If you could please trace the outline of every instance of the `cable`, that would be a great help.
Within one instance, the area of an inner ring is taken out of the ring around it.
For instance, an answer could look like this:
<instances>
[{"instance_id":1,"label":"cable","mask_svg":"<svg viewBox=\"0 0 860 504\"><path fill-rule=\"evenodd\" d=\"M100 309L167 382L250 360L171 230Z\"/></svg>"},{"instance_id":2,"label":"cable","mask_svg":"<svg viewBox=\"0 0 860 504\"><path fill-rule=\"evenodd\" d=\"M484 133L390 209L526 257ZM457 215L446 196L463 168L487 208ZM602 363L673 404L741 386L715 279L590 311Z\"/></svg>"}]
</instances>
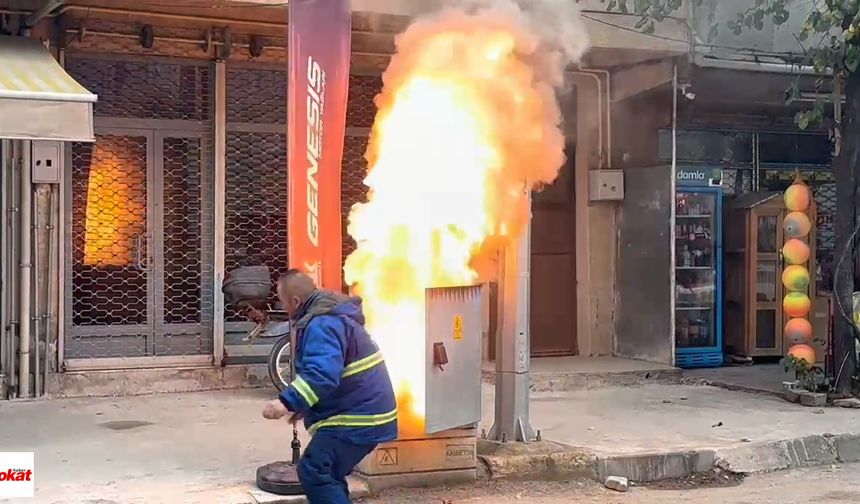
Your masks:
<instances>
[{"instance_id":1,"label":"cable","mask_svg":"<svg viewBox=\"0 0 860 504\"><path fill-rule=\"evenodd\" d=\"M659 39L688 44L692 41L663 36L651 33L646 33L640 30L609 22L583 13L581 16L592 21L622 30Z\"/></svg>"},{"instance_id":2,"label":"cable","mask_svg":"<svg viewBox=\"0 0 860 504\"><path fill-rule=\"evenodd\" d=\"M695 39L687 40L650 33L644 32L638 29L632 28L607 21L582 13L582 17L601 24L624 31L667 41L689 44L692 46L697 46L716 49L724 49L761 56L785 57L798 56L798 54L789 52L770 52L733 46L705 43L696 43ZM685 23L692 37L693 33L689 26Z\"/></svg>"}]
</instances>

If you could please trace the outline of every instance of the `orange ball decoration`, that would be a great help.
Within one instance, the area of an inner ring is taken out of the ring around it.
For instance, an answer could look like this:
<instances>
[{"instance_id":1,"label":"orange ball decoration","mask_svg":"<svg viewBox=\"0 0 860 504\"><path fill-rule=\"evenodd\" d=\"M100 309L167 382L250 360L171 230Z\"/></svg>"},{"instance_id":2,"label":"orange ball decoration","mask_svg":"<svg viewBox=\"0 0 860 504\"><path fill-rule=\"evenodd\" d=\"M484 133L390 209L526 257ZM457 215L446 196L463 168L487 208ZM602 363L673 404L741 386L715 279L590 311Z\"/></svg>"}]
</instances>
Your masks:
<instances>
[{"instance_id":1,"label":"orange ball decoration","mask_svg":"<svg viewBox=\"0 0 860 504\"><path fill-rule=\"evenodd\" d=\"M791 212L785 217L783 225L786 236L790 238L802 238L808 235L811 230L811 223L809 218L805 213L799 212Z\"/></svg>"},{"instance_id":2,"label":"orange ball decoration","mask_svg":"<svg viewBox=\"0 0 860 504\"><path fill-rule=\"evenodd\" d=\"M808 186L802 183L795 182L784 192L784 202L787 209L791 211L804 212L809 208L811 200L811 195Z\"/></svg>"},{"instance_id":3,"label":"orange ball decoration","mask_svg":"<svg viewBox=\"0 0 860 504\"><path fill-rule=\"evenodd\" d=\"M810 281L810 275L808 270L802 266L796 265L786 267L782 275L782 281L785 288L790 291L805 291L809 285Z\"/></svg>"},{"instance_id":4,"label":"orange ball decoration","mask_svg":"<svg viewBox=\"0 0 860 504\"><path fill-rule=\"evenodd\" d=\"M783 310L788 317L797 318L804 317L809 314L811 307L811 302L809 298L806 294L799 292L792 292L785 296L783 303Z\"/></svg>"},{"instance_id":5,"label":"orange ball decoration","mask_svg":"<svg viewBox=\"0 0 860 504\"><path fill-rule=\"evenodd\" d=\"M784 330L785 339L790 345L805 344L811 344L813 337L813 329L811 324L806 318L792 318L786 324Z\"/></svg>"},{"instance_id":6,"label":"orange ball decoration","mask_svg":"<svg viewBox=\"0 0 860 504\"><path fill-rule=\"evenodd\" d=\"M798 360L805 360L810 367L816 363L816 353L814 348L807 344L798 344L789 348L788 354Z\"/></svg>"},{"instance_id":7,"label":"orange ball decoration","mask_svg":"<svg viewBox=\"0 0 860 504\"><path fill-rule=\"evenodd\" d=\"M783 256L788 263L794 265L800 265L804 264L809 260L811 253L809 246L804 241L794 238L787 241L784 245L782 250Z\"/></svg>"}]
</instances>

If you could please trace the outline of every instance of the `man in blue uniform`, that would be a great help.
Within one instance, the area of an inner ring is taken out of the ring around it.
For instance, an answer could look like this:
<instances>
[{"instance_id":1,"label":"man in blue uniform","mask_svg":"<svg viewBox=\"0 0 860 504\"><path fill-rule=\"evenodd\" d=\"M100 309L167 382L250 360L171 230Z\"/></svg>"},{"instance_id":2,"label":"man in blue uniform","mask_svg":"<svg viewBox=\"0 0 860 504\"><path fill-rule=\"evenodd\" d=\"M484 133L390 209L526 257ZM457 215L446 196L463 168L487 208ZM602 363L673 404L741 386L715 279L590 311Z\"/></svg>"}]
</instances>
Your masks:
<instances>
[{"instance_id":1,"label":"man in blue uniform","mask_svg":"<svg viewBox=\"0 0 860 504\"><path fill-rule=\"evenodd\" d=\"M380 443L393 440L397 437L397 414L395 396L388 372L379 349L365 329L360 298L350 298L338 293L319 290L309 276L297 270L290 270L278 280L278 294L296 330L295 378L276 400L267 403L262 415L269 419L279 419L289 414L292 424L303 418L308 432L313 436L296 469L310 504L346 504L350 502L345 478L361 460Z\"/></svg>"}]
</instances>

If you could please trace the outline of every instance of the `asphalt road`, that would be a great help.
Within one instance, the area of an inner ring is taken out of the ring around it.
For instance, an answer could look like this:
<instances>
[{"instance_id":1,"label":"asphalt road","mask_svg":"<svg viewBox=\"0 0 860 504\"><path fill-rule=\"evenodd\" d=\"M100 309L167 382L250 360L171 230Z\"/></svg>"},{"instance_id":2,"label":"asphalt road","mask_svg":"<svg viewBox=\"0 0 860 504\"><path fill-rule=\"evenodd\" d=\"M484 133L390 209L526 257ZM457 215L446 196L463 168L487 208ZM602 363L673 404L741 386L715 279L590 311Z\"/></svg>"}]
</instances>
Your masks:
<instances>
[{"instance_id":1,"label":"asphalt road","mask_svg":"<svg viewBox=\"0 0 860 504\"><path fill-rule=\"evenodd\" d=\"M837 466L808 469L749 477L738 485L719 488L702 488L679 490L634 487L627 493L621 494L607 490L596 484L588 483L564 484L504 483L446 490L398 492L383 495L363 502L370 504L431 504L552 504L559 503L598 504L729 504L860 503L860 465Z\"/></svg>"}]
</instances>

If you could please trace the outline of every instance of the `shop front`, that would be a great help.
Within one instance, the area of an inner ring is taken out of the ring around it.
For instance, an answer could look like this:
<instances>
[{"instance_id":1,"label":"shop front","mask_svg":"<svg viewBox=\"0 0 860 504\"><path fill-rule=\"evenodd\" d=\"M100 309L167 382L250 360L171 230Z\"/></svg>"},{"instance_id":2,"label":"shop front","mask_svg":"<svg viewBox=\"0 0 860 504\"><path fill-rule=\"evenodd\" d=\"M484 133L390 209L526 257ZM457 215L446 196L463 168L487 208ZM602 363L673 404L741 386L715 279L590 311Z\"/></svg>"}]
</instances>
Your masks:
<instances>
[{"instance_id":1,"label":"shop front","mask_svg":"<svg viewBox=\"0 0 860 504\"><path fill-rule=\"evenodd\" d=\"M808 236L810 258L806 265L812 276L805 294L812 300L809 319L813 327L817 364L823 366L826 358L834 240L835 187L831 167L833 144L826 130L801 131L794 125L793 116L804 104L785 105L774 91L787 83L792 76L778 73L695 67L688 83L696 98L680 97L678 130L675 136L678 189L676 193L676 238L675 327L676 363L682 367L754 365L748 372L725 370L736 380L763 388L778 389L786 378L779 363L793 342L783 329L791 317L783 308L783 298L789 293L782 277L789 264L783 254L783 244L789 237L783 226L788 212L782 193L799 178L810 188L814 200L809 212L812 223ZM714 225L713 245L715 270L713 281L696 272L699 247L688 242L700 243L699 227L704 231ZM706 326L715 333L703 339L701 328L684 312L700 310L689 304L704 287L714 291L707 304L712 307L714 322ZM705 225L689 221L706 218L696 215L695 202L691 212L688 195L701 191L715 195L724 207ZM660 132L660 158L671 161L673 133L667 129ZM714 360L693 362L688 356L699 354L700 345L706 345ZM801 78L800 87L813 84Z\"/></svg>"},{"instance_id":2,"label":"shop front","mask_svg":"<svg viewBox=\"0 0 860 504\"><path fill-rule=\"evenodd\" d=\"M0 398L9 394L27 397L44 393L50 368L55 362L50 336L56 313L58 291L52 277L57 267L53 253L60 242L56 232L64 145L74 142L93 145L93 104L98 97L64 71L50 51L50 46L37 38L21 36L0 36L0 174L0 221L3 225L0 235L0 329Z\"/></svg>"}]
</instances>

